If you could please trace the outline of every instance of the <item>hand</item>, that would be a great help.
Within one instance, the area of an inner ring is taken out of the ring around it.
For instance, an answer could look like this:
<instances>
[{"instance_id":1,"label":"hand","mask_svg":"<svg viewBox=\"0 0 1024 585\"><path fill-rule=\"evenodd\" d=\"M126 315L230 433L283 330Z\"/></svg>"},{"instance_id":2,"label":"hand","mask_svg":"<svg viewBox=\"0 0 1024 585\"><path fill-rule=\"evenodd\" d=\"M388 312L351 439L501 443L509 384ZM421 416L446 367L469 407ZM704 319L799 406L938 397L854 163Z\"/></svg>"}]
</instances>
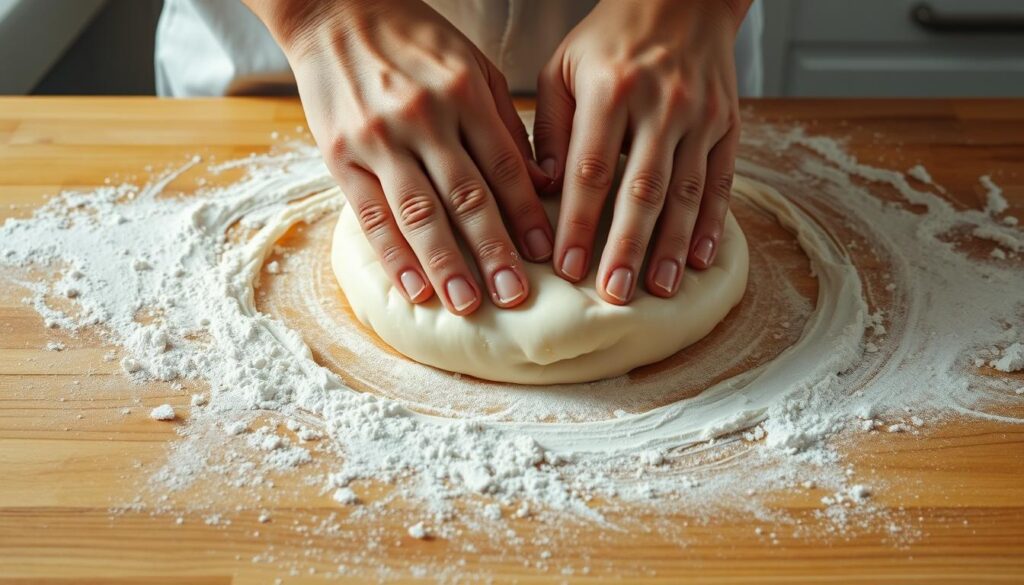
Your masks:
<instances>
[{"instance_id":1,"label":"hand","mask_svg":"<svg viewBox=\"0 0 1024 585\"><path fill-rule=\"evenodd\" d=\"M595 233L623 145L628 144L628 159L615 202L611 229L597 270L597 289L602 298L614 304L627 304L633 297L640 270L653 237L644 283L650 293L664 298L676 295L685 265L704 270L713 262L727 212L739 132L739 122L733 42L750 0L603 0L565 39L540 75L538 108L535 129L538 159L564 187L554 253L556 274L575 283L588 273Z\"/></svg>"},{"instance_id":2,"label":"hand","mask_svg":"<svg viewBox=\"0 0 1024 585\"><path fill-rule=\"evenodd\" d=\"M519 252L529 260L544 261L551 256L553 233L532 182L550 183L533 161L527 134L513 106L504 78L476 47L440 15L418 0L247 0L255 12L262 17L284 49L294 73L309 125L327 164L356 213L363 230L393 282L415 304L429 299L435 291L447 309L458 316L473 313L481 304L480 288L457 245L452 226L456 227L474 257L487 292L496 305L505 309L523 303L530 290Z\"/></svg>"}]
</instances>

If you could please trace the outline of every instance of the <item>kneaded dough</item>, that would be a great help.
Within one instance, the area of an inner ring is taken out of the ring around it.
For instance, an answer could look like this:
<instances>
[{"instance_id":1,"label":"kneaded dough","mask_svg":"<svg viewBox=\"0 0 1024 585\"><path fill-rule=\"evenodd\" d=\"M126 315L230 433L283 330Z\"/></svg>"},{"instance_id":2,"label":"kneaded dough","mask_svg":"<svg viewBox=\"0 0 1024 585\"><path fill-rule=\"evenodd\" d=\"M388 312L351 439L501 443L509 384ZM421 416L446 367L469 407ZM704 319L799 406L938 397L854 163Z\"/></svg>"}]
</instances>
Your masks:
<instances>
[{"instance_id":1,"label":"kneaded dough","mask_svg":"<svg viewBox=\"0 0 1024 585\"><path fill-rule=\"evenodd\" d=\"M337 224L332 245L332 265L337 279L358 319L398 352L420 363L489 380L525 384L547 384L585 382L620 375L640 366L657 362L700 340L714 328L743 297L748 275L748 251L745 237L730 211L714 264L706 270L685 269L678 294L670 300L648 295L641 281L633 300L628 306L611 305L600 298L595 289L596 257L588 277L576 286L554 275L550 263L524 263L532 286L528 300L514 309L498 309L486 297L477 312L465 318L450 314L435 296L425 303L411 305L388 278L367 241L350 206L344 206ZM555 226L558 199L544 201ZM607 220L594 248L600 252L607 234ZM736 185L747 181L737 176Z\"/></svg>"}]
</instances>

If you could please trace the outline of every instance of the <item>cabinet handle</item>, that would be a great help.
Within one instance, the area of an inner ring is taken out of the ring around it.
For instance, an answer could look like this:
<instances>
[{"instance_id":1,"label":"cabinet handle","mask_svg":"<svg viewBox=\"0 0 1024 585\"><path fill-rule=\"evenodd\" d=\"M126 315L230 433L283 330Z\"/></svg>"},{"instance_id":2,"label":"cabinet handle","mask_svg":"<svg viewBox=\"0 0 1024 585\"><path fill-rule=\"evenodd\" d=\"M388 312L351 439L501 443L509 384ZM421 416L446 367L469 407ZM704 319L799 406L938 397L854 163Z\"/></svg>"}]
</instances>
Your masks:
<instances>
[{"instance_id":1,"label":"cabinet handle","mask_svg":"<svg viewBox=\"0 0 1024 585\"><path fill-rule=\"evenodd\" d=\"M910 17L917 25L932 32L953 33L1015 33L1024 32L1024 14L961 14L947 15L937 10L926 1L912 6L910 13Z\"/></svg>"}]
</instances>

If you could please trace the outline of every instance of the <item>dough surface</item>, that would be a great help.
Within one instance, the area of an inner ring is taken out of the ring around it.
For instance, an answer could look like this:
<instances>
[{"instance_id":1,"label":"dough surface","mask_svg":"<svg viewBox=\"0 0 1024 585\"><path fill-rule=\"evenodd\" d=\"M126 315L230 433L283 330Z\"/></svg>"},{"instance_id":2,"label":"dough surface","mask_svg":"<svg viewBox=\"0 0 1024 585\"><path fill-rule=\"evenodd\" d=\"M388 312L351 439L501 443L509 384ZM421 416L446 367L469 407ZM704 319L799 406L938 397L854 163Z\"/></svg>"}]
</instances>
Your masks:
<instances>
[{"instance_id":1,"label":"dough surface","mask_svg":"<svg viewBox=\"0 0 1024 585\"><path fill-rule=\"evenodd\" d=\"M387 276L363 234L351 207L345 204L336 227L332 247L332 268L357 318L394 349L417 362L487 380L525 384L548 384L585 382L624 374L637 367L659 361L702 339L738 304L745 290L748 271L747 242L731 211L727 218L723 237L713 266L704 271L685 269L679 292L672 300L653 297L640 284L629 306L616 306L601 300L594 287L597 260L593 260L591 272L580 285L572 285L553 274L550 264L524 263L531 282L531 296L516 309L500 310L486 298L479 309L469 317L452 316L435 297L417 306L406 301ZM557 199L544 200L553 224L557 213ZM596 239L601 251L607 232L607 221ZM736 177L737 184L746 180Z\"/></svg>"}]
</instances>

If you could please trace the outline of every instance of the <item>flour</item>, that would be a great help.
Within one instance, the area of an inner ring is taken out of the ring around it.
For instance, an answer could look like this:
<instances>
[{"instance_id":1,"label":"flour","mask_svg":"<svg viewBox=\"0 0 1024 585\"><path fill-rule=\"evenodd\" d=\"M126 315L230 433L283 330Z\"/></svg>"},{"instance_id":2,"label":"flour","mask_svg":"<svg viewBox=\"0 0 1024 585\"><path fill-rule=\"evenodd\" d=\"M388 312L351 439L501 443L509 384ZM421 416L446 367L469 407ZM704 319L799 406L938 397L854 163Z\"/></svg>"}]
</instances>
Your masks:
<instances>
[{"instance_id":1,"label":"flour","mask_svg":"<svg viewBox=\"0 0 1024 585\"><path fill-rule=\"evenodd\" d=\"M423 522L419 522L415 524L410 526L409 526L407 531L410 537L421 540L428 538L429 534Z\"/></svg>"},{"instance_id":2,"label":"flour","mask_svg":"<svg viewBox=\"0 0 1024 585\"><path fill-rule=\"evenodd\" d=\"M986 191L986 200L985 211L991 215L997 215L1006 211L1009 207L1008 203L1004 197L1002 188L995 184L990 175L982 175L979 180Z\"/></svg>"},{"instance_id":3,"label":"flour","mask_svg":"<svg viewBox=\"0 0 1024 585\"><path fill-rule=\"evenodd\" d=\"M993 368L1002 372L1015 372L1024 370L1024 344L1015 341L1013 344L1002 350L1000 358L991 360L988 364Z\"/></svg>"},{"instance_id":4,"label":"flour","mask_svg":"<svg viewBox=\"0 0 1024 585\"><path fill-rule=\"evenodd\" d=\"M869 503L880 486L848 474L836 440L886 430L912 440L921 427L950 413L1007 419L998 409L1019 392L984 392L986 379L975 372L974 359L1003 371L1020 370L1021 346L1005 339L1004 323L1019 322L1024 275L1012 259L978 261L962 250L972 234L1014 253L1024 249L1024 236L1013 226L990 215L1007 211L990 195L985 210L960 210L936 194L913 187L902 173L861 164L831 138L808 135L804 129L748 124L739 172L779 189L738 196L791 232L810 260L818 291L813 308L780 290L781 301L807 311L806 322L786 321L773 332L796 330L792 344L766 364L731 375L697 394L656 408L606 406L613 395L656 396L677 379L672 372L634 381L627 378L537 391L497 386L487 399L504 401L496 412L471 406L480 389L470 380L443 375L381 353L356 326L344 334L347 349L405 383L442 380L444 384L422 386L424 401L415 403L353 391L337 374L318 364L300 332L255 308L259 278L287 278L303 268L304 257L275 251L275 243L293 226L329 220L344 202L314 148L303 145L206 168L194 157L144 186L125 184L57 195L28 219L9 219L0 229L0 261L48 326L72 337L88 328L122 349L121 369L132 381L160 381L194 399L166 463L151 479L151 492L164 495L216 477L227 490L270 490L277 474L299 473L360 519L390 513L390 502L409 499L426 521L403 523L412 538L459 538L463 528L490 537L504 550L517 550L524 538L500 527L505 515L537 519L569 540L578 521L616 528L608 513L632 504L667 513L680 510L705 517L728 510L758 518L768 515L762 496L776 490L824 489L831 495L819 514L841 532L867 517L910 539L915 530ZM243 170L239 181L180 197L172 185L181 176ZM392 488L382 501L361 506L353 486L361 482ZM869 254L888 267L884 278L865 271L856 259ZM152 410L156 420L176 420L179 414L168 404ZM793 164L783 172L766 156L784 152ZM664 526L665 532L685 541L685 526ZM921 183L935 185L923 168L910 174ZM31 269L51 272L50 281L27 277ZM453 416L423 415L424 405ZM318 528L334 535L340 519ZM892 194L885 201L872 188Z\"/></svg>"},{"instance_id":5,"label":"flour","mask_svg":"<svg viewBox=\"0 0 1024 585\"><path fill-rule=\"evenodd\" d=\"M343 505L351 505L359 503L359 499L355 492L351 488L345 487L341 487L336 489L332 497L337 502Z\"/></svg>"},{"instance_id":6,"label":"flour","mask_svg":"<svg viewBox=\"0 0 1024 585\"><path fill-rule=\"evenodd\" d=\"M934 181L927 169L922 164L917 164L907 170L907 175L923 183L933 185Z\"/></svg>"},{"instance_id":7,"label":"flour","mask_svg":"<svg viewBox=\"0 0 1024 585\"><path fill-rule=\"evenodd\" d=\"M152 409L149 414L150 418L159 421L170 421L175 420L176 414L173 407L168 404L164 404Z\"/></svg>"}]
</instances>

